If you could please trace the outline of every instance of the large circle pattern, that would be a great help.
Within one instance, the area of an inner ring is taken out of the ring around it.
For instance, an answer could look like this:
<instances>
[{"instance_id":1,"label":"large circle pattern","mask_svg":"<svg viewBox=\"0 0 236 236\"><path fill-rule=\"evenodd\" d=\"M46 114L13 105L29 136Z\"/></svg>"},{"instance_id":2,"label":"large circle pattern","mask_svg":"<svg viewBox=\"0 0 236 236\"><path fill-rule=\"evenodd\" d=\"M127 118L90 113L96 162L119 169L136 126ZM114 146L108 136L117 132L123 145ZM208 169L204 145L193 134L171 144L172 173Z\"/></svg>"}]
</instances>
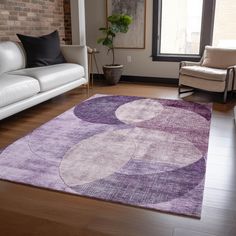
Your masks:
<instances>
[{"instance_id":1,"label":"large circle pattern","mask_svg":"<svg viewBox=\"0 0 236 236\"><path fill-rule=\"evenodd\" d=\"M159 113L163 110L163 106L156 100L150 99L139 99L141 100L136 100L125 104L118 107L115 113L116 117L121 121L127 124L131 124L149 120L155 117Z\"/></svg>"},{"instance_id":2,"label":"large circle pattern","mask_svg":"<svg viewBox=\"0 0 236 236\"><path fill-rule=\"evenodd\" d=\"M124 96L101 96L103 97L98 97L87 100L75 107L74 112L75 116L85 121L93 123L104 124L117 125L124 124L116 117L115 113L116 109L120 107L121 105L137 100L141 99L143 98Z\"/></svg>"},{"instance_id":3,"label":"large circle pattern","mask_svg":"<svg viewBox=\"0 0 236 236\"><path fill-rule=\"evenodd\" d=\"M132 139L130 139L129 135L130 129L126 130L120 130L101 133L82 141L76 145L70 150L66 154L63 159L60 166L60 173L65 183L71 187L73 186L85 184L94 181L98 179L104 178L112 174L126 164L129 159L131 159L135 151L135 144Z\"/></svg>"},{"instance_id":4,"label":"large circle pattern","mask_svg":"<svg viewBox=\"0 0 236 236\"><path fill-rule=\"evenodd\" d=\"M80 194L85 194L92 197L111 200L117 202L124 202L127 204L143 206L147 206L147 204L156 204L170 201L181 197L193 190L195 190L195 194L194 198L201 202L201 186L199 193L197 188L199 184L201 184L204 178L205 170L205 159L201 158L200 160L188 166L178 169L161 173L137 176L133 175L129 176L122 174L115 173L107 178L103 179L81 186L76 186L72 188Z\"/></svg>"},{"instance_id":5,"label":"large circle pattern","mask_svg":"<svg viewBox=\"0 0 236 236\"><path fill-rule=\"evenodd\" d=\"M150 130L142 128L132 128L120 130L110 131L95 135L82 141L66 153L60 165L60 173L66 184L72 187L77 185L81 185L95 181L106 177L116 172L129 175L141 175L162 172L159 168L146 168L152 164L161 163L162 165L168 165L168 170L177 169L191 164L202 158L201 152L185 139L172 134L167 133L155 130ZM142 161L143 165L141 165L139 170L137 173L137 166L134 168L128 164L130 159Z\"/></svg>"}]
</instances>

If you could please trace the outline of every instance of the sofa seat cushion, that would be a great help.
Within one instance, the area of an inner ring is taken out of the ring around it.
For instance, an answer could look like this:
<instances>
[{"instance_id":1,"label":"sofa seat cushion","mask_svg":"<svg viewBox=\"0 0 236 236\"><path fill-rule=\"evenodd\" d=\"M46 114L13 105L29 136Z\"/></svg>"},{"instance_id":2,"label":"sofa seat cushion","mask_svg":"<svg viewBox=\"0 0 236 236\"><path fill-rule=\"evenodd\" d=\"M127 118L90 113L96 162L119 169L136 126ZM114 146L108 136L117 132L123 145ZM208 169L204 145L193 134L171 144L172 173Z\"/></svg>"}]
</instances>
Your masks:
<instances>
[{"instance_id":1,"label":"sofa seat cushion","mask_svg":"<svg viewBox=\"0 0 236 236\"><path fill-rule=\"evenodd\" d=\"M221 81L225 81L227 72L227 70L221 69L212 68L201 66L185 66L181 68L180 73L184 75L193 76L191 77L196 77L209 80Z\"/></svg>"},{"instance_id":2,"label":"sofa seat cushion","mask_svg":"<svg viewBox=\"0 0 236 236\"><path fill-rule=\"evenodd\" d=\"M38 81L40 85L40 91L43 92L59 87L63 85L81 78L84 76L84 68L81 66L77 64L69 63L64 63L60 64L41 67L23 69L12 72L9 72L12 74L23 75L32 77L38 80Z\"/></svg>"},{"instance_id":3,"label":"sofa seat cushion","mask_svg":"<svg viewBox=\"0 0 236 236\"><path fill-rule=\"evenodd\" d=\"M25 99L35 95L40 92L40 87L38 81L33 78L31 78L27 76L13 75L7 74L3 74L1 75L0 76L0 107L3 107L11 104Z\"/></svg>"}]
</instances>

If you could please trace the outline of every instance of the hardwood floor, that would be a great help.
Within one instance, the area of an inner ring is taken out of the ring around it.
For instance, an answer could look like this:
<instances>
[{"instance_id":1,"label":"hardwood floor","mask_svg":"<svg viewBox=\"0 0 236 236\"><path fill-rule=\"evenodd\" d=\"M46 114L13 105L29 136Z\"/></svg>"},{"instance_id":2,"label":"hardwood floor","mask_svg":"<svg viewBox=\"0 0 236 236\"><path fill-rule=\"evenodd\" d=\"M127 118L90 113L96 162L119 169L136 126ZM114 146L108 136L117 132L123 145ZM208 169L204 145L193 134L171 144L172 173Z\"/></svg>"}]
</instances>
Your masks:
<instances>
[{"instance_id":1,"label":"hardwood floor","mask_svg":"<svg viewBox=\"0 0 236 236\"><path fill-rule=\"evenodd\" d=\"M24 236L55 235L60 236L89 235L102 236L107 235L154 236L236 236L236 130L233 115L233 107L236 103L236 99L226 104L214 103L211 127L208 159L202 215L200 220L168 214L90 199L67 194L49 191L22 185L0 181L0 236ZM87 98L85 89L79 88L8 118L0 122L0 148L5 147L39 126L70 108L81 101ZM161 86L149 84L136 84L122 83L116 86L108 86L101 84L96 85L91 92L90 96L97 93L108 94L131 95L150 97L178 99L177 88L170 86ZM221 101L221 96L197 92L184 99L198 102Z\"/></svg>"}]
</instances>

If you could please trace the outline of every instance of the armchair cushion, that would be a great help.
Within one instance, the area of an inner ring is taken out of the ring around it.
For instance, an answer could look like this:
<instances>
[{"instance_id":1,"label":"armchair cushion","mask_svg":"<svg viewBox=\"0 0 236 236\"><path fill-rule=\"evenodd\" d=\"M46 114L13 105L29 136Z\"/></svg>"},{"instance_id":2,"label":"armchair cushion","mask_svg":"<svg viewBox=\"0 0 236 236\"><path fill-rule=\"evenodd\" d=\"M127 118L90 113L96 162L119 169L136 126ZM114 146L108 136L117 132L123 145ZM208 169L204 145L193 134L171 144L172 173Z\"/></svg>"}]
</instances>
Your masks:
<instances>
[{"instance_id":1,"label":"armchair cushion","mask_svg":"<svg viewBox=\"0 0 236 236\"><path fill-rule=\"evenodd\" d=\"M211 67L221 69L225 69L231 66L232 66L236 65L236 49L217 48L209 46L206 46L205 48L204 55L203 59L202 66L209 67Z\"/></svg>"},{"instance_id":2,"label":"armchair cushion","mask_svg":"<svg viewBox=\"0 0 236 236\"><path fill-rule=\"evenodd\" d=\"M223 69L219 69L206 67L202 66L185 66L181 68L180 73L181 74L204 79L210 80L221 81L225 81L226 76L227 72L227 70Z\"/></svg>"}]
</instances>

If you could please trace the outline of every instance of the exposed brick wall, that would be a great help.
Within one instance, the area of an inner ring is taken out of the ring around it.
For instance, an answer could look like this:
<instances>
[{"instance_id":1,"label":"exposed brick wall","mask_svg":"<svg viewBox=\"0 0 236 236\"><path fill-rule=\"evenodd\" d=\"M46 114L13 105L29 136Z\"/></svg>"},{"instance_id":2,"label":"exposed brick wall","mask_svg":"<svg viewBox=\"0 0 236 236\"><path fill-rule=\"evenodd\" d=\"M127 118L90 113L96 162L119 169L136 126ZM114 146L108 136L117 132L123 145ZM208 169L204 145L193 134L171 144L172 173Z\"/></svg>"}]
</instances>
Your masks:
<instances>
[{"instance_id":1,"label":"exposed brick wall","mask_svg":"<svg viewBox=\"0 0 236 236\"><path fill-rule=\"evenodd\" d=\"M19 33L28 35L37 36L47 34L57 29L60 35L61 41L64 42L63 39L65 39L69 44L71 40L70 23L70 13L69 0L0 0L0 41L11 40L15 41L18 40L15 33Z\"/></svg>"}]
</instances>

